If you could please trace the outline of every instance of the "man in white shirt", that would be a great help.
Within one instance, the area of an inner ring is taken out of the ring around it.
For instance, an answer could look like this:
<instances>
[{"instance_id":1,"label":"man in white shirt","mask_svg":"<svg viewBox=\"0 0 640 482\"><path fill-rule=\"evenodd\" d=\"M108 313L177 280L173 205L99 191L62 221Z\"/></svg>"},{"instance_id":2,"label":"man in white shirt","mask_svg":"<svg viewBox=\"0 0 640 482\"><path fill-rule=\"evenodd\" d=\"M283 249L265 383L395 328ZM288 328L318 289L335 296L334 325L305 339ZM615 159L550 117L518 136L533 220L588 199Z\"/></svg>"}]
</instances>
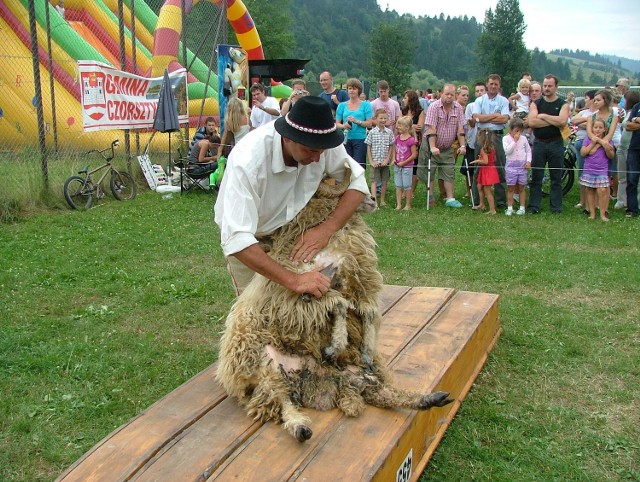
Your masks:
<instances>
[{"instance_id":1,"label":"man in white shirt","mask_svg":"<svg viewBox=\"0 0 640 482\"><path fill-rule=\"evenodd\" d=\"M250 90L252 98L252 106L250 120L252 129L255 129L276 119L280 116L280 109L278 100L276 98L267 96L265 88L261 83L255 83L251 86Z\"/></svg>"},{"instance_id":2,"label":"man in white shirt","mask_svg":"<svg viewBox=\"0 0 640 482\"><path fill-rule=\"evenodd\" d=\"M288 114L265 126L249 133L232 149L215 207L215 220L221 231L221 244L236 291L239 295L256 272L300 294L307 293L320 297L330 289L330 279L318 270L299 274L286 269L270 257L260 248L257 238L265 237L292 220L306 205L324 177L344 179L347 162L351 170L351 182L333 214L321 224L309 230L295 244L291 254L292 261L309 262L328 242L331 236L346 223L369 192L364 171L347 153L343 145L343 134L337 131L330 106L320 97L306 96L299 99Z\"/></svg>"}]
</instances>

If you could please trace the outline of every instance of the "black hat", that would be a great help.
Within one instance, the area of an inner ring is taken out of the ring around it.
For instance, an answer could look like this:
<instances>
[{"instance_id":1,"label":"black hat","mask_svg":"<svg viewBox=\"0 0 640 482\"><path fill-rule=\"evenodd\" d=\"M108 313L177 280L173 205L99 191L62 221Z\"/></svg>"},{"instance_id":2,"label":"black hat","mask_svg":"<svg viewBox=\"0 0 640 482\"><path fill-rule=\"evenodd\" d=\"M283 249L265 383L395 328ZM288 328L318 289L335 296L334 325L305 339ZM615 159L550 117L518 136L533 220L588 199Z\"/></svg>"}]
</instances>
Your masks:
<instances>
[{"instance_id":1,"label":"black hat","mask_svg":"<svg viewBox=\"0 0 640 482\"><path fill-rule=\"evenodd\" d=\"M307 147L315 149L327 149L336 147L342 143L344 139L343 134L337 130L331 109L327 102L320 97L306 96L299 99L294 105L286 116L278 118L275 122L275 128L279 134Z\"/></svg>"}]
</instances>

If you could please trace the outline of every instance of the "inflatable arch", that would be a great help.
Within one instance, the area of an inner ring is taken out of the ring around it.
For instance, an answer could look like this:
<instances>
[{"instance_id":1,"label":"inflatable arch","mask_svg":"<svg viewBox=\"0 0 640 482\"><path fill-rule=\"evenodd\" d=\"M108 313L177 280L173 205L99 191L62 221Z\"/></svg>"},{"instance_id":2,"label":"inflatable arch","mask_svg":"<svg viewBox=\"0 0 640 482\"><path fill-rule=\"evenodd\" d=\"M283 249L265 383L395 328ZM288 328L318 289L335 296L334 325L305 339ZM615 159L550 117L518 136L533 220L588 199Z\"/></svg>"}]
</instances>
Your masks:
<instances>
[{"instance_id":1,"label":"inflatable arch","mask_svg":"<svg viewBox=\"0 0 640 482\"><path fill-rule=\"evenodd\" d=\"M155 77L161 76L166 68L171 72L182 67L178 60L180 39L182 32L182 19L181 14L182 0L166 0L160 10L155 30L151 64L150 76ZM264 56L261 40L252 18L242 0L208 0L208 1L223 9L223 2L226 1L227 11L227 19L236 34L241 47L246 51L249 60L263 60ZM216 116L219 112L217 88L217 73L212 73L208 84L190 74L188 78L189 110L193 121L195 112L200 112L203 97L205 99L203 113L209 113L214 112ZM278 97L291 95L289 86L280 85L274 93ZM185 0L185 15L189 14L191 10L201 0Z\"/></svg>"}]
</instances>

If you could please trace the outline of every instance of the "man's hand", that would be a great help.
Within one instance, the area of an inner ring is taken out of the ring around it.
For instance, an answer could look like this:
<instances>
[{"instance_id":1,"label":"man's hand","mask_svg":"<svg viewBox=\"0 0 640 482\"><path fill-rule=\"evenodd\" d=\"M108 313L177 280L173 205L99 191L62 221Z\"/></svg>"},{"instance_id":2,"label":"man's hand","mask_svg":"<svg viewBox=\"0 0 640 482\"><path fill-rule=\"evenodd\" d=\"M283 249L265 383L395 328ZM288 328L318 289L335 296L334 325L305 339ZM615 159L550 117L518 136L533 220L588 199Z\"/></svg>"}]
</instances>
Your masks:
<instances>
[{"instance_id":1,"label":"man's hand","mask_svg":"<svg viewBox=\"0 0 640 482\"><path fill-rule=\"evenodd\" d=\"M332 233L328 231L322 223L306 231L296 242L290 256L290 260L297 261L310 262L320 250L322 250L328 243Z\"/></svg>"},{"instance_id":2,"label":"man's hand","mask_svg":"<svg viewBox=\"0 0 640 482\"><path fill-rule=\"evenodd\" d=\"M330 288L331 282L330 278L320 272L325 267L319 267L314 270L300 274L297 278L297 283L293 290L300 295L307 293L312 295L317 298L322 297Z\"/></svg>"},{"instance_id":3,"label":"man's hand","mask_svg":"<svg viewBox=\"0 0 640 482\"><path fill-rule=\"evenodd\" d=\"M440 149L436 147L432 147L431 149L430 147L431 153L431 154L435 156L440 155Z\"/></svg>"}]
</instances>

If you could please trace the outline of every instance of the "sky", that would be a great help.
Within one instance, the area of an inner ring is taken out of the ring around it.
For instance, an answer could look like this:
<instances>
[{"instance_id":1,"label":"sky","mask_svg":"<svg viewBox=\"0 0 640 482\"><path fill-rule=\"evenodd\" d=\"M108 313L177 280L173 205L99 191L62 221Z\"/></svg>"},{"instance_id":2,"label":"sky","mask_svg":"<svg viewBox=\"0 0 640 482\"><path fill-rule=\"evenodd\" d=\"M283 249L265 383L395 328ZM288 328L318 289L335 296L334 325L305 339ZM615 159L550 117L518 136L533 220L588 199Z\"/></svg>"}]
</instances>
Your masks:
<instances>
[{"instance_id":1,"label":"sky","mask_svg":"<svg viewBox=\"0 0 640 482\"><path fill-rule=\"evenodd\" d=\"M640 61L640 0L608 0L604 1L582 0L520 0L519 4L527 27L524 37L525 46L532 50L536 47L547 52L553 49L587 50L591 53L616 55ZM490 8L494 11L498 0L463 0L447 1L411 0L377 0L382 10L395 10L401 14L407 13L417 16L439 16L441 12L446 16L475 16L479 23L483 23L486 10Z\"/></svg>"}]
</instances>

